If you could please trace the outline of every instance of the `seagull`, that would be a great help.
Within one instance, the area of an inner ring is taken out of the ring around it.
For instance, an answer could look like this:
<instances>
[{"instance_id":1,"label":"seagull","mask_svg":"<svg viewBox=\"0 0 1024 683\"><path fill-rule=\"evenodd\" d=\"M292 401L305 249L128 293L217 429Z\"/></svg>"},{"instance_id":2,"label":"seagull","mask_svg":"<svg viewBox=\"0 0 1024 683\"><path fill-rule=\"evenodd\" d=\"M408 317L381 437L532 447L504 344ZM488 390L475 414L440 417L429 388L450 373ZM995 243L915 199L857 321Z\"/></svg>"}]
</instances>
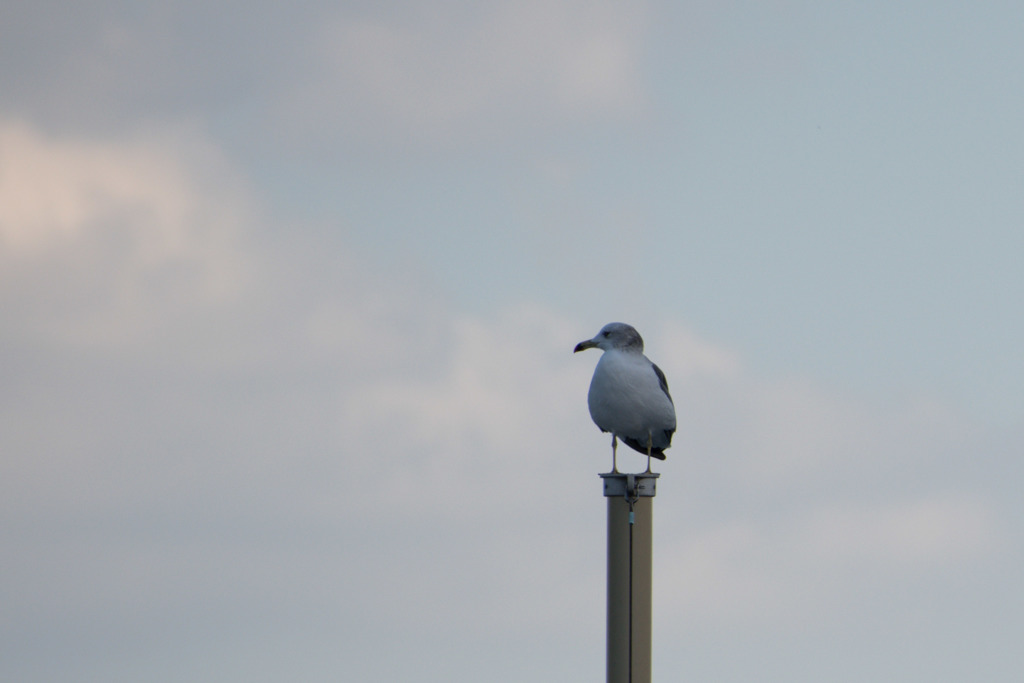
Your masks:
<instances>
[{"instance_id":1,"label":"seagull","mask_svg":"<svg viewBox=\"0 0 1024 683\"><path fill-rule=\"evenodd\" d=\"M669 447L676 427L675 410L664 373L643 354L643 340L635 328L628 324L613 322L604 326L597 335L576 345L574 353L593 348L600 348L604 352L597 364L588 393L588 405L592 419L601 431L612 433L613 473L618 472L616 464L616 447L619 439L635 450L648 456L648 473L650 469L650 457L665 460L664 450Z\"/></svg>"}]
</instances>

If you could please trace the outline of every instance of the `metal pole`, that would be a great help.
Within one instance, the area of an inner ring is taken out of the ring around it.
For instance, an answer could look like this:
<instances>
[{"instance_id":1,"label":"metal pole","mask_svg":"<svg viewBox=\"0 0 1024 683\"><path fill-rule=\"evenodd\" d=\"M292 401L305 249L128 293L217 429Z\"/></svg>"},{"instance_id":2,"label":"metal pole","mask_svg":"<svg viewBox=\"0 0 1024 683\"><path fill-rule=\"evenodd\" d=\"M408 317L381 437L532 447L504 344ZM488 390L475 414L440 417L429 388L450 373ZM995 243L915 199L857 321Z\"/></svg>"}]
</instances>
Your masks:
<instances>
[{"instance_id":1,"label":"metal pole","mask_svg":"<svg viewBox=\"0 0 1024 683\"><path fill-rule=\"evenodd\" d=\"M608 499L607 658L606 663L607 683L651 683L652 526L653 498L656 492L657 473L626 474L616 473L600 474L604 481L604 494Z\"/></svg>"}]
</instances>

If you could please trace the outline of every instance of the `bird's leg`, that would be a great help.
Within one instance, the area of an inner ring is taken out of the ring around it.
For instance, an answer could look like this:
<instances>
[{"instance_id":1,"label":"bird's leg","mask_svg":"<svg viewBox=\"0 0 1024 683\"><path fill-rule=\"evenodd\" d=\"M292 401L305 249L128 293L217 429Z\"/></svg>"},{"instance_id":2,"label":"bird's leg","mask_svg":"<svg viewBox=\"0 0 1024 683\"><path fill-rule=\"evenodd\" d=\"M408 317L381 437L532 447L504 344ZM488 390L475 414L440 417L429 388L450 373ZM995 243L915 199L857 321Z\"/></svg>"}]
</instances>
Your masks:
<instances>
[{"instance_id":1,"label":"bird's leg","mask_svg":"<svg viewBox=\"0 0 1024 683\"><path fill-rule=\"evenodd\" d=\"M613 464L612 473L618 473L616 461L617 437L613 432L612 440Z\"/></svg>"},{"instance_id":2,"label":"bird's leg","mask_svg":"<svg viewBox=\"0 0 1024 683\"><path fill-rule=\"evenodd\" d=\"M651 454L653 447L653 436L651 431L649 429L649 436L647 452L647 468L646 473L651 473Z\"/></svg>"}]
</instances>

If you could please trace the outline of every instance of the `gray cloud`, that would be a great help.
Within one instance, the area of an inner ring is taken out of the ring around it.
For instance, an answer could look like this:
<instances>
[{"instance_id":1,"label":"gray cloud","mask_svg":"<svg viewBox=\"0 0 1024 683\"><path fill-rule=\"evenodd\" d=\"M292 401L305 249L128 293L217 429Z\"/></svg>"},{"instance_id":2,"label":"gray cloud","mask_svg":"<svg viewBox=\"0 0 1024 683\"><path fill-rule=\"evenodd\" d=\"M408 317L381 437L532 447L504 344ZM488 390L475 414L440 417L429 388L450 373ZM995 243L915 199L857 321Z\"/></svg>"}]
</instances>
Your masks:
<instances>
[{"instance_id":1,"label":"gray cloud","mask_svg":"<svg viewBox=\"0 0 1024 683\"><path fill-rule=\"evenodd\" d=\"M65 659L94 679L150 667L180 649L197 658L179 676L219 670L227 680L250 676L251 668L230 661L285 635L296 649L265 656L278 666L312 657L324 671L348 662L364 677L413 675L417 651L441 652L426 678L484 676L497 662L507 664L510 680L533 670L507 649L511 641L537 656L555 643L574 653L561 666L598 671L603 569L599 483L578 478L606 467L607 439L588 422L583 396L592 365L568 352L593 327L539 304L523 304L483 315L460 314L399 272L373 272L353 252L293 239L288 247L262 228L260 207L224 161L193 130L87 141L52 137L23 126L7 126L4 150L55 183L6 177L0 195L23 200L6 205L3 296L17 314L3 336L3 355L15 362L4 385L3 502L8 565L3 630L12 642L34 644L58 621L58 649L96 651L99 660ZM936 588L956 584L956 567L983 567L1009 544L998 501L946 477L876 499L877 474L924 468L937 442L957 452L969 429L938 405L887 416L808 384L758 381L734 352L702 339L673 319L648 334L648 346L671 377L682 420L659 502L659 616L666 637L689 628L670 615L701 615L720 630L769 623L791 632L822 611L856 619L857 603L835 594L864 565L881 587L927 571ZM6 658L12 671L47 672L29 647ZM331 637L341 644L335 655L322 644ZM467 643L479 654L461 660ZM807 590L808 572L820 588Z\"/></svg>"},{"instance_id":2,"label":"gray cloud","mask_svg":"<svg viewBox=\"0 0 1024 683\"><path fill-rule=\"evenodd\" d=\"M607 308L634 311L652 354L669 375L681 422L656 502L656 658L659 670L697 673L710 680L799 680L891 678L934 681L972 661L972 675L1012 681L1020 608L1006 595L1020 577L1019 430L993 427L945 397L916 386L883 402L843 393L813 377L762 376L762 336L742 351L704 337L680 311L703 298L719 318L744 318L710 290L729 287L754 310L770 273L740 286L747 265L733 250L748 233L723 231L717 260L707 258L708 241L651 238L655 213L692 221L679 204L650 208L651 195L592 170L617 158L546 149L537 182L507 170L479 184L411 151L434 143L451 150L489 140L546 146L544 138L506 133L566 130L634 114L648 104L641 51L652 27L643 13L571 2L387 8L371 5L280 7L33 3L12 9L0 27L0 316L0 542L5 560L0 595L0 670L11 680L335 680L580 680L600 677L603 635L603 505L595 472L607 468L608 441L587 418L584 392L595 359L571 356L571 346L603 323ZM763 309L754 314L802 352L839 364L846 360L794 323L809 313L794 304L807 281L785 275L782 323ZM505 297L484 297L476 310L459 305L438 271L467 271L474 290L505 266ZM590 303L567 306L542 284L526 290L539 265L575 281ZM771 238L743 245L785 271L792 245ZM710 177L735 182L737 166L760 168L757 157L724 154ZM798 255L817 285L833 264L833 240L822 253ZM688 182L698 203L705 166L656 184L668 196ZM541 225L528 241L529 265L505 265L532 216ZM280 165L275 145L301 156L314 147L329 164ZM709 146L729 140L746 150L759 131L727 128ZM706 261L713 273L684 283L669 276ZM506 227L512 235L461 250L458 243ZM707 206L761 209L718 194ZM324 220L316 201L338 206ZM381 151L422 167L377 158Z\"/></svg>"}]
</instances>

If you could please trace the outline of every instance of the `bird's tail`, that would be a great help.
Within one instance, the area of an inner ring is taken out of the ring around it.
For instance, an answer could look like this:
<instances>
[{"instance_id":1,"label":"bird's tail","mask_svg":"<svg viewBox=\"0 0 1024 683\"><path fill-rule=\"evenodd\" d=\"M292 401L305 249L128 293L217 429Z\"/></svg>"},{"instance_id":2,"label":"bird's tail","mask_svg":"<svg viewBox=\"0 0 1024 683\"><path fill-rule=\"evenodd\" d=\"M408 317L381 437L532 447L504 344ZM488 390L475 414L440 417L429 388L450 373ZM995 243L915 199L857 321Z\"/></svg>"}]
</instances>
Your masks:
<instances>
[{"instance_id":1,"label":"bird's tail","mask_svg":"<svg viewBox=\"0 0 1024 683\"><path fill-rule=\"evenodd\" d=\"M648 444L631 437L619 437L623 442L636 451L644 455L648 455ZM663 448L652 448L650 451L650 456L660 460L665 460L666 456Z\"/></svg>"}]
</instances>

